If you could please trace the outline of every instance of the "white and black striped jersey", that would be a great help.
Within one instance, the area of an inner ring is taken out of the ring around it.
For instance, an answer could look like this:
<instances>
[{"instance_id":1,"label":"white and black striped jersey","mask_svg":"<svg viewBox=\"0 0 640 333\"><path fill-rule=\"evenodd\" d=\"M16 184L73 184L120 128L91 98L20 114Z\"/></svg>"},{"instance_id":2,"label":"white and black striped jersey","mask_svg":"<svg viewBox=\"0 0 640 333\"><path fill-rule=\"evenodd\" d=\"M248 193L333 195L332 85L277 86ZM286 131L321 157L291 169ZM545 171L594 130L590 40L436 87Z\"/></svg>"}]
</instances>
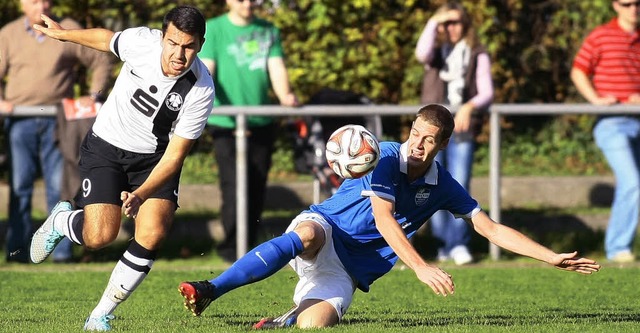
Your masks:
<instances>
[{"instance_id":1,"label":"white and black striped jersey","mask_svg":"<svg viewBox=\"0 0 640 333\"><path fill-rule=\"evenodd\" d=\"M162 35L161 31L144 27L128 29L115 33L110 43L111 51L124 62L111 93L100 110L93 126L93 132L114 146L129 151L139 153L151 153L164 150L171 135L175 134L185 139L197 139L201 134L212 109L215 91L212 79L205 65L197 57L189 70L179 77L166 77L161 69Z\"/></svg>"}]
</instances>

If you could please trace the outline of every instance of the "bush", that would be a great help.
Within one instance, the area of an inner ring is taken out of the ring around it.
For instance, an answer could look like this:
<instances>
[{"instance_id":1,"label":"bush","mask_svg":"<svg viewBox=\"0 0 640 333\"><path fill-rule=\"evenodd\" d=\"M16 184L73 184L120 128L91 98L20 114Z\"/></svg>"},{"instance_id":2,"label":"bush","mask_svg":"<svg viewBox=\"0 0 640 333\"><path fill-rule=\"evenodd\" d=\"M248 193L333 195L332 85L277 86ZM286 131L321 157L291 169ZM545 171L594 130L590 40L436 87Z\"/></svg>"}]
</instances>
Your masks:
<instances>
[{"instance_id":1,"label":"bush","mask_svg":"<svg viewBox=\"0 0 640 333\"><path fill-rule=\"evenodd\" d=\"M413 57L415 44L427 20L445 0L424 1L316 0L265 1L259 13L281 28L289 74L295 91L303 101L324 87L353 91L367 96L377 103L404 104L417 104L423 68ZM593 27L608 20L614 15L610 0L583 1L579 0L462 0L470 12L482 43L486 46L492 60L492 73L496 90L495 103L570 102L582 101L568 78L573 57L582 40ZM505 139L502 145L503 153L514 173L523 172L533 165L537 172L588 173L608 172L590 137L589 118L566 116L557 118L541 117L512 119L505 122ZM225 3L199 0L169 2L161 0L138 1L116 0L90 0L84 1L58 0L53 10L56 15L72 17L87 27L104 27L116 30L143 24L159 28L164 14L176 4L192 4L201 9L207 18L225 12ZM0 2L0 26L21 15L17 1ZM273 169L288 170L288 152L278 152ZM398 121L395 117L384 117L385 128L396 128ZM481 146L478 153L480 164L486 157L486 149ZM212 150L203 139L201 151ZM190 165L187 169L201 170L204 166ZM87 91L82 81L77 91ZM401 136L394 131L394 140Z\"/></svg>"}]
</instances>

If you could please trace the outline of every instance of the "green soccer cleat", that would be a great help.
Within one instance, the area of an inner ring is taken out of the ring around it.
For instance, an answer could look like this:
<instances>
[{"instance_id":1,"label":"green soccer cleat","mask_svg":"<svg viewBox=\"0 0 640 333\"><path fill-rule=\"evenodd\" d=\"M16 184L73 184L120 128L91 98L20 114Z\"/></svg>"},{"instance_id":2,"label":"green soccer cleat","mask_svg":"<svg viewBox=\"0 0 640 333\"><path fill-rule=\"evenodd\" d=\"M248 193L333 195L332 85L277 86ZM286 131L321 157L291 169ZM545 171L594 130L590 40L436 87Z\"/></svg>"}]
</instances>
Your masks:
<instances>
[{"instance_id":1,"label":"green soccer cleat","mask_svg":"<svg viewBox=\"0 0 640 333\"><path fill-rule=\"evenodd\" d=\"M30 249L30 258L32 262L37 264L43 262L53 251L57 245L64 237L64 235L54 229L54 219L57 214L61 212L74 210L69 201L60 201L53 208L50 215L35 233L32 239Z\"/></svg>"}]
</instances>

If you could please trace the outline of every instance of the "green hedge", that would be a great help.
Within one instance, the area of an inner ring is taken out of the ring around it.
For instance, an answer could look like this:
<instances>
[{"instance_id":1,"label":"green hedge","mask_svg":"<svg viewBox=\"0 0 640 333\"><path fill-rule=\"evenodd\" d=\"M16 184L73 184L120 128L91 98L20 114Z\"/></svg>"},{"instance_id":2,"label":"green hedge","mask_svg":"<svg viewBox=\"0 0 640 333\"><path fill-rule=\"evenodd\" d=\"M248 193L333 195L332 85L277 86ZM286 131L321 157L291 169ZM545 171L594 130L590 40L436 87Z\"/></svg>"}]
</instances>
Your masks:
<instances>
[{"instance_id":1,"label":"green hedge","mask_svg":"<svg viewBox=\"0 0 640 333\"><path fill-rule=\"evenodd\" d=\"M427 20L444 1L300 0L280 1L277 9L270 0L261 7L260 15L274 22L282 30L291 80L296 91L304 100L324 86L361 92L379 103L417 103L422 69L413 56L416 41ZM496 102L560 102L576 100L576 93L568 78L571 62L577 48L586 34L596 25L606 21L613 16L610 0L523 0L497 1L475 0L462 2L469 8L483 44L487 46L493 62L492 68L496 89ZM163 15L176 4L192 4L198 6L208 18L224 12L224 2L199 1L57 0L53 10L55 14L72 17L88 27L103 27L118 29L139 25L160 26ZM0 2L0 26L19 16L18 0Z\"/></svg>"},{"instance_id":2,"label":"green hedge","mask_svg":"<svg viewBox=\"0 0 640 333\"><path fill-rule=\"evenodd\" d=\"M303 102L323 87L348 90L364 94L377 103L417 104L423 67L413 57L415 44L427 20L444 1L302 0L266 1L258 14L272 21L282 29L289 73L294 89ZM463 1L470 11L482 43L486 45L492 60L492 73L496 90L495 103L583 102L568 78L573 57L583 38L593 27L610 19L614 15L610 0L493 0ZM577 172L607 172L607 168L593 145L589 130L594 118L586 116L560 117L507 117L503 124L505 136L502 147L506 147L505 156L522 157L522 170L532 163L547 163L546 157L554 160L551 171L559 165ZM190 4L198 6L208 18L223 13L225 1L198 1L56 0L53 13L71 16L87 27L105 27L116 30L138 25L160 26L163 15L175 4ZM0 26L19 16L18 0L0 2ZM392 122L386 127L397 126L398 122Z\"/></svg>"}]
</instances>

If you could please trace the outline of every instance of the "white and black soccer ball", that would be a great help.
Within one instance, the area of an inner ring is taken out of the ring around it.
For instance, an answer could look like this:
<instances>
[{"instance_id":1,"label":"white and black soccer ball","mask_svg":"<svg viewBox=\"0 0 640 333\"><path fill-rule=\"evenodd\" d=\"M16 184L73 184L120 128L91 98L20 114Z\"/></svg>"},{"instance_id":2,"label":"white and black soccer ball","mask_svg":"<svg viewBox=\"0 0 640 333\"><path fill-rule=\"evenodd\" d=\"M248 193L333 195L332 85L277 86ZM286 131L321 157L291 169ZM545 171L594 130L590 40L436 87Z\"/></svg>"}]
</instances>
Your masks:
<instances>
[{"instance_id":1,"label":"white and black soccer ball","mask_svg":"<svg viewBox=\"0 0 640 333\"><path fill-rule=\"evenodd\" d=\"M331 169L339 176L346 179L356 179L365 176L375 168L380 158L380 153L379 144L374 135L362 126L350 124L342 127L333 132L326 144L326 149L325 153L327 161Z\"/></svg>"}]
</instances>

